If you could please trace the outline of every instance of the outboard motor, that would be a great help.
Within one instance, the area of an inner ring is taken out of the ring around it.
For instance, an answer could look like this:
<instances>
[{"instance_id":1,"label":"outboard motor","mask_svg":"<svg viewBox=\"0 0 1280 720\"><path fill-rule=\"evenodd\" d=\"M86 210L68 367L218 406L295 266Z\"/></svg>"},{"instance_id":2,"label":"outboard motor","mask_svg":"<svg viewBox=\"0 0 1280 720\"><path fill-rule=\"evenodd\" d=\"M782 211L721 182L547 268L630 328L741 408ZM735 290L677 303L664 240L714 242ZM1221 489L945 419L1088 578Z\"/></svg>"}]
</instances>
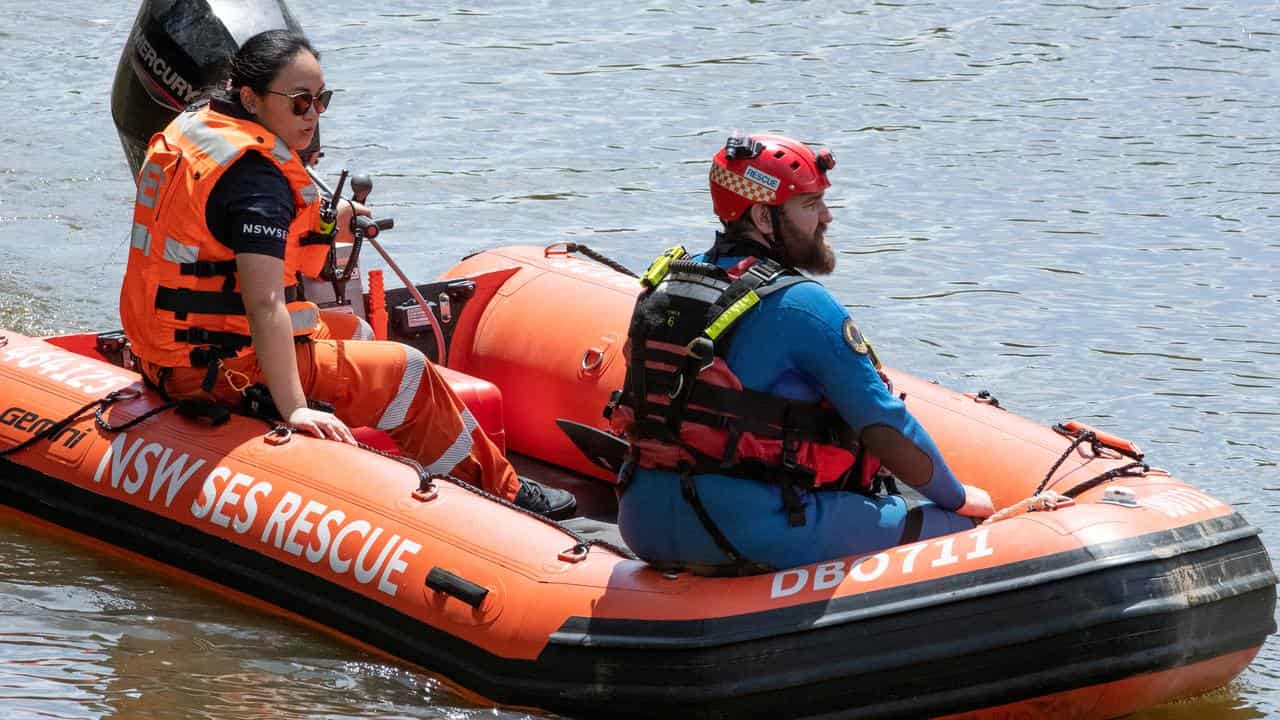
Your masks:
<instances>
[{"instance_id":1,"label":"outboard motor","mask_svg":"<svg viewBox=\"0 0 1280 720\"><path fill-rule=\"evenodd\" d=\"M226 63L247 39L262 31L283 28L301 32L301 27L282 0L143 0L130 36L119 61L112 90L112 115L135 181L152 135L162 130L182 109L202 95L206 89L223 75ZM318 148L319 129L312 147Z\"/></svg>"}]
</instances>

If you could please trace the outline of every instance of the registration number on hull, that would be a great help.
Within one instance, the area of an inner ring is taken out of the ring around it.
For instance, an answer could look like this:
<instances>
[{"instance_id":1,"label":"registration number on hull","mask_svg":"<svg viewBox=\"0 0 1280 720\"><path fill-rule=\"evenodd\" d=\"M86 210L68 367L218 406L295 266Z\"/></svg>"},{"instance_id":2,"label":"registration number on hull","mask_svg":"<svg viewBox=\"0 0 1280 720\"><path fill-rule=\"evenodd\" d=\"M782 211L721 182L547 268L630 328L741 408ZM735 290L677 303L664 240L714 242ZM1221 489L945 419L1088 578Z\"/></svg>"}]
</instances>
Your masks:
<instances>
[{"instance_id":1,"label":"registration number on hull","mask_svg":"<svg viewBox=\"0 0 1280 720\"><path fill-rule=\"evenodd\" d=\"M878 580L892 569L905 578L915 574L923 567L935 569L972 561L991 556L995 552L988 543L989 533L988 528L979 528L963 534L947 536L933 541L898 547L864 557L846 560L837 560L810 567L789 569L774 574L771 587L771 599L789 597L805 590L820 591L832 589L848 579L861 583L870 583Z\"/></svg>"}]
</instances>

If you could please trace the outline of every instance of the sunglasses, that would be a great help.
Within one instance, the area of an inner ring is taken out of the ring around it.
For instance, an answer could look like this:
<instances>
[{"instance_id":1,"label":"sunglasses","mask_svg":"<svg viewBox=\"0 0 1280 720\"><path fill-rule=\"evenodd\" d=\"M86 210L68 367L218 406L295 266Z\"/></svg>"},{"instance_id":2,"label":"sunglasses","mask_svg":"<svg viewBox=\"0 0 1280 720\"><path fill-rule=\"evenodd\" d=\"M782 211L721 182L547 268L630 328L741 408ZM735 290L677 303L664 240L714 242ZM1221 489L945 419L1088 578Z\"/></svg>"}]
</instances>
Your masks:
<instances>
[{"instance_id":1,"label":"sunglasses","mask_svg":"<svg viewBox=\"0 0 1280 720\"><path fill-rule=\"evenodd\" d=\"M314 104L317 114L323 113L326 111L334 91L326 89L318 95L314 95L307 91L302 91L295 93L284 93L268 90L267 93L290 98L292 102L292 113L297 116L303 116Z\"/></svg>"}]
</instances>

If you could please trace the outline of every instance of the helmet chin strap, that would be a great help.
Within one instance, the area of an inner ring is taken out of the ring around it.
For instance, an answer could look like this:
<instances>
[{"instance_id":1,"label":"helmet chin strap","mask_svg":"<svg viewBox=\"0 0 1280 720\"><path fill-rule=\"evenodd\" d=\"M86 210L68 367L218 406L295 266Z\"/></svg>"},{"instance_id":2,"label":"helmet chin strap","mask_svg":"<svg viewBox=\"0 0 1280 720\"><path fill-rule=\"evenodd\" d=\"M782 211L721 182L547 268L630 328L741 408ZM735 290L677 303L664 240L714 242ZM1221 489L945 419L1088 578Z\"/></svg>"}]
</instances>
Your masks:
<instances>
[{"instance_id":1,"label":"helmet chin strap","mask_svg":"<svg viewBox=\"0 0 1280 720\"><path fill-rule=\"evenodd\" d=\"M767 205L772 225L772 231L768 238L769 247L775 257L784 267L791 268L792 263L787 250L785 240L782 236L783 228L779 207L775 205Z\"/></svg>"}]
</instances>

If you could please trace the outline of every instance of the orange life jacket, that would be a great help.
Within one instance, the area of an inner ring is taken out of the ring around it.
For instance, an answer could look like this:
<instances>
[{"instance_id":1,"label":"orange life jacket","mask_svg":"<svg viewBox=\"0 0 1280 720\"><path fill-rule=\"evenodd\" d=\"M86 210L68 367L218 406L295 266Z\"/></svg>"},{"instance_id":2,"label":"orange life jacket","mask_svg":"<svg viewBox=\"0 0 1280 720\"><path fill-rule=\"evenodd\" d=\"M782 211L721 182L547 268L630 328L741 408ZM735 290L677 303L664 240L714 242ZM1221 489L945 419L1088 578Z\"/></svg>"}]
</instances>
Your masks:
<instances>
[{"instance_id":1,"label":"orange life jacket","mask_svg":"<svg viewBox=\"0 0 1280 720\"><path fill-rule=\"evenodd\" d=\"M257 152L281 170L293 191L296 212L287 234L282 283L295 336L309 336L319 321L318 307L302 298L299 274L317 277L324 265L331 244L328 237L314 232L319 226L321 197L297 155L279 138L251 120L239 119L213 110L206 104L185 110L161 132L152 137L138 181L128 261L120 299L122 324L136 356L163 367L201 367L247 353L252 339L239 285L233 251L214 238L205 223L207 201L217 181L245 152Z\"/></svg>"},{"instance_id":2,"label":"orange life jacket","mask_svg":"<svg viewBox=\"0 0 1280 720\"><path fill-rule=\"evenodd\" d=\"M851 429L830 403L803 402L745 388L725 362L735 323L767 294L808 279L770 260L750 258L728 272L712 264L685 260L683 247L669 250L641 280L648 288L637 301L629 332L628 366L623 388L608 411L613 431L629 439L633 461L641 467L673 470L688 474L714 473L756 479L782 485L784 490L824 488L873 492L878 460L859 451Z\"/></svg>"}]
</instances>

